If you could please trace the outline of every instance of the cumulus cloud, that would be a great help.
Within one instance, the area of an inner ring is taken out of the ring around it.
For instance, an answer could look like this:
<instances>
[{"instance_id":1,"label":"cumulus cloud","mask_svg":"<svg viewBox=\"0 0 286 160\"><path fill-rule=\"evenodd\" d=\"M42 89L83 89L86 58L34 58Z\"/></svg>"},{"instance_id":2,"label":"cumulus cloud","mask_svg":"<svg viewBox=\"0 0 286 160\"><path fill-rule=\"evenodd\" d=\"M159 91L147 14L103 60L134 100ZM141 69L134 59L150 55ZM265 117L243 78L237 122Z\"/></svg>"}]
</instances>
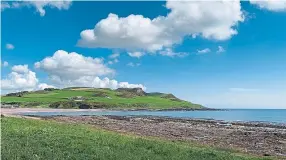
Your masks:
<instances>
[{"instance_id":1,"label":"cumulus cloud","mask_svg":"<svg viewBox=\"0 0 286 160\"><path fill-rule=\"evenodd\" d=\"M144 90L148 89L143 85L141 84L130 84L127 82L122 82L118 83L117 89L118 88L142 88Z\"/></svg>"},{"instance_id":2,"label":"cumulus cloud","mask_svg":"<svg viewBox=\"0 0 286 160\"><path fill-rule=\"evenodd\" d=\"M7 45L6 43L6 49L11 50L13 50L15 48L13 44L8 43Z\"/></svg>"},{"instance_id":3,"label":"cumulus cloud","mask_svg":"<svg viewBox=\"0 0 286 160\"><path fill-rule=\"evenodd\" d=\"M6 92L24 91L23 90L29 91L50 88L79 87L112 88L110 89L123 88L141 88L145 90L147 88L142 84L134 84L126 82L119 82L113 79L110 79L106 77L102 79L99 77L109 74L113 74L114 70L110 69L103 63L103 59L98 58L86 57L75 52L69 53L60 49L59 51L55 52L53 56L44 58L42 61L35 63L35 68L42 70L49 75L49 79L52 85L41 83L40 84L35 72L31 71L27 65L16 65L11 68L12 72L5 78L1 80L1 91ZM112 61L117 61L117 58Z\"/></svg>"},{"instance_id":4,"label":"cumulus cloud","mask_svg":"<svg viewBox=\"0 0 286 160\"><path fill-rule=\"evenodd\" d=\"M8 75L5 79L1 79L1 90L8 91L19 91L26 90L31 91L29 90L34 90L37 85L38 81L35 72L33 72L28 69L28 65L18 65L12 67L12 72L8 74Z\"/></svg>"},{"instance_id":5,"label":"cumulus cloud","mask_svg":"<svg viewBox=\"0 0 286 160\"><path fill-rule=\"evenodd\" d=\"M255 5L262 9L267 9L267 10L280 12L281 11L286 11L286 1L282 0L250 0L250 3Z\"/></svg>"},{"instance_id":6,"label":"cumulus cloud","mask_svg":"<svg viewBox=\"0 0 286 160\"><path fill-rule=\"evenodd\" d=\"M137 52L139 51L135 52L128 52L128 54L129 56L139 58L143 56L145 54L142 52Z\"/></svg>"},{"instance_id":7,"label":"cumulus cloud","mask_svg":"<svg viewBox=\"0 0 286 160\"><path fill-rule=\"evenodd\" d=\"M40 83L39 85L38 83L37 89L42 90L44 90L46 88L57 88L55 86L46 84L47 83Z\"/></svg>"},{"instance_id":8,"label":"cumulus cloud","mask_svg":"<svg viewBox=\"0 0 286 160\"><path fill-rule=\"evenodd\" d=\"M79 77L76 79L53 79L54 84L55 83L62 88L65 87L85 87L104 88L109 88L113 89L122 88L141 88L146 91L146 87L144 85L140 84L131 84L127 82L118 82L117 80L113 80L106 77L102 79L96 76L81 76L83 77ZM59 78L57 77L52 77L55 78Z\"/></svg>"},{"instance_id":9,"label":"cumulus cloud","mask_svg":"<svg viewBox=\"0 0 286 160\"><path fill-rule=\"evenodd\" d=\"M42 60L43 61L37 62L35 64L35 68L40 69L46 72L50 75L55 76L63 80L68 79L77 79L78 77L87 76L102 76L112 74L116 72L114 70L109 68L104 64L103 59L99 58L86 57L80 54L73 52L69 53L63 50L57 50L52 57L47 57Z\"/></svg>"},{"instance_id":10,"label":"cumulus cloud","mask_svg":"<svg viewBox=\"0 0 286 160\"><path fill-rule=\"evenodd\" d=\"M103 59L98 58L86 57L80 54L73 52L71 53L61 50L55 52L53 56L44 58L42 61L35 63L35 68L40 69L47 73L49 75L49 79L53 85L59 88L70 87L78 86L76 87L84 87L107 88L111 88L113 89L121 87L133 88L135 87L146 88L143 84L131 84L127 82L119 82L115 80L112 80L106 77L102 79L100 77L115 73L115 71L104 64ZM115 59L111 63L115 63L119 60Z\"/></svg>"},{"instance_id":11,"label":"cumulus cloud","mask_svg":"<svg viewBox=\"0 0 286 160\"><path fill-rule=\"evenodd\" d=\"M222 46L218 46L218 50L215 52L220 53L226 52L225 51L225 50Z\"/></svg>"},{"instance_id":12,"label":"cumulus cloud","mask_svg":"<svg viewBox=\"0 0 286 160\"><path fill-rule=\"evenodd\" d=\"M205 54L210 52L212 51L208 48L204 48L206 49L198 50L197 49L197 53L200 54Z\"/></svg>"},{"instance_id":13,"label":"cumulus cloud","mask_svg":"<svg viewBox=\"0 0 286 160\"><path fill-rule=\"evenodd\" d=\"M2 65L4 67L6 67L10 64L6 61L4 61Z\"/></svg>"},{"instance_id":14,"label":"cumulus cloud","mask_svg":"<svg viewBox=\"0 0 286 160\"><path fill-rule=\"evenodd\" d=\"M38 13L42 16L44 16L46 12L45 8L49 7L51 8L55 8L59 10L68 10L72 3L70 2L72 1L66 0L51 1L47 0L49 1L22 1L7 3L9 2L2 2L1 5L1 11L3 11L6 9L14 9L24 7L30 7L35 8Z\"/></svg>"},{"instance_id":15,"label":"cumulus cloud","mask_svg":"<svg viewBox=\"0 0 286 160\"><path fill-rule=\"evenodd\" d=\"M94 29L88 29L81 32L81 38L78 43L80 46L87 47L92 47L115 48L119 48L131 50L136 50L139 48L145 48L150 51L154 51L162 48L162 44L168 43L164 37L161 37L163 30L152 21L151 19L143 17L142 15L129 15L128 17L124 17L120 18L118 15L110 13L107 18L102 20L97 23Z\"/></svg>"},{"instance_id":16,"label":"cumulus cloud","mask_svg":"<svg viewBox=\"0 0 286 160\"><path fill-rule=\"evenodd\" d=\"M190 36L193 37L200 36L207 39L224 40L231 38L233 35L237 34L237 30L235 28L239 22L244 22L244 16L239 1L183 1L185 0L177 1L171 1L167 1L166 6L170 11L167 16L159 16L153 19L148 18L141 15L130 15L126 17L119 17L118 15L110 13L106 19L103 19L97 23L93 29L89 29L83 30L80 34L81 38L78 42L78 46L93 48L99 47L106 48L116 48L127 50L129 53L141 51L139 52L145 51L153 53L161 50L165 48L169 48L176 44L180 44L184 37Z\"/></svg>"},{"instance_id":17,"label":"cumulus cloud","mask_svg":"<svg viewBox=\"0 0 286 160\"><path fill-rule=\"evenodd\" d=\"M12 71L19 73L26 73L30 71L28 68L28 65L16 65L12 67Z\"/></svg>"},{"instance_id":18,"label":"cumulus cloud","mask_svg":"<svg viewBox=\"0 0 286 160\"><path fill-rule=\"evenodd\" d=\"M132 67L136 67L142 65L140 63L136 63L130 62L126 65Z\"/></svg>"},{"instance_id":19,"label":"cumulus cloud","mask_svg":"<svg viewBox=\"0 0 286 160\"><path fill-rule=\"evenodd\" d=\"M36 73L32 71L28 68L28 65L16 65L12 67L12 72L8 74L6 78L2 79L1 80L1 92L6 93L13 92L24 91L41 90L47 88L56 88L55 86L49 85L45 83L40 83L39 85L39 81L37 77L36 78Z\"/></svg>"}]
</instances>

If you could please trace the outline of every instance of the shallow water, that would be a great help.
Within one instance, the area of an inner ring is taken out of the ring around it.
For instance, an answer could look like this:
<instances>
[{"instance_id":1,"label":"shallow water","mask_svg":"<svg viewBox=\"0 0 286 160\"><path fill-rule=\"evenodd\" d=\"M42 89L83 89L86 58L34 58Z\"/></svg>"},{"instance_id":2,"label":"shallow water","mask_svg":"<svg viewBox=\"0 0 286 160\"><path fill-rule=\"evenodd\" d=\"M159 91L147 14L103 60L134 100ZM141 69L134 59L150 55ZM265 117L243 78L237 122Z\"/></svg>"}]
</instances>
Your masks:
<instances>
[{"instance_id":1,"label":"shallow water","mask_svg":"<svg viewBox=\"0 0 286 160\"><path fill-rule=\"evenodd\" d=\"M69 116L92 115L106 115L129 116L140 116L144 115L155 116L164 116L178 118L192 118L207 119L211 119L227 121L258 121L265 122L282 123L286 123L286 109L238 109L236 110L213 111L86 111L64 112L43 112L23 113L22 115L46 116L64 115Z\"/></svg>"}]
</instances>

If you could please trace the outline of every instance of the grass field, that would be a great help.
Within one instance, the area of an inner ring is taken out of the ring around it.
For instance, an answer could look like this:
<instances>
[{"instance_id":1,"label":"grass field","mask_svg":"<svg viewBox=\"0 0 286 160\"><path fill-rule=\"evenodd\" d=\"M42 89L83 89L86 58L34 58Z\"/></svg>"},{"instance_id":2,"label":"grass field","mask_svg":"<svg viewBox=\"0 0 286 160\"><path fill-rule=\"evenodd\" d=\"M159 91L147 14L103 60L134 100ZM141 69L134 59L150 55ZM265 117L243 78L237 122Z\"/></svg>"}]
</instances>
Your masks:
<instances>
[{"instance_id":1,"label":"grass field","mask_svg":"<svg viewBox=\"0 0 286 160\"><path fill-rule=\"evenodd\" d=\"M210 148L203 147L203 148L193 146L189 144L176 142L172 142L156 139L137 137L130 135L125 135L94 128L90 126L84 125L57 123L58 122L15 118L5 117L1 118L2 128L1 156L2 160L28 159L35 160L44 159L42 160L57 159L61 160L64 159L88 159L111 160L194 160L262 160L262 158L252 157L228 151L217 150Z\"/></svg>"},{"instance_id":2,"label":"grass field","mask_svg":"<svg viewBox=\"0 0 286 160\"><path fill-rule=\"evenodd\" d=\"M149 95L149 94L142 96L135 96L127 97L121 96L119 92L114 90L102 89L86 89L80 90L66 89L61 90L35 92L32 92L25 94L21 97L11 96L1 96L1 102L6 103L16 102L21 104L26 107L49 107L50 104L55 102L70 101L68 98L71 97L80 96L84 97L86 102L90 104L95 103L104 104L102 108L106 107L111 108L142 108L157 109L180 108L192 108L197 109L202 108L202 106L185 101L181 100L174 100L166 98L162 98L163 94L159 94Z\"/></svg>"}]
</instances>

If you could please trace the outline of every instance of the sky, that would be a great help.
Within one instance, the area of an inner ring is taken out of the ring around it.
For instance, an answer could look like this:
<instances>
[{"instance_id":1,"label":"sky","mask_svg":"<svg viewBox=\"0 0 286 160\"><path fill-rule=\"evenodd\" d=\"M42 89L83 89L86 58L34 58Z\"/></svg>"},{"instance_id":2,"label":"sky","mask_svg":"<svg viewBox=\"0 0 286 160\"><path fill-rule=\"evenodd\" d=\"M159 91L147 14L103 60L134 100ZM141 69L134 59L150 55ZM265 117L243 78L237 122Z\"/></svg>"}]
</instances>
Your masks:
<instances>
[{"instance_id":1,"label":"sky","mask_svg":"<svg viewBox=\"0 0 286 160\"><path fill-rule=\"evenodd\" d=\"M140 87L149 92L161 92L172 93L179 98L204 105L213 108L279 108L286 109L286 20L286 1L187 1L131 2L118 2L38 1L1 2L1 94L26 90L37 90L52 87L62 88L71 86L102 87L115 89L121 87Z\"/></svg>"}]
</instances>

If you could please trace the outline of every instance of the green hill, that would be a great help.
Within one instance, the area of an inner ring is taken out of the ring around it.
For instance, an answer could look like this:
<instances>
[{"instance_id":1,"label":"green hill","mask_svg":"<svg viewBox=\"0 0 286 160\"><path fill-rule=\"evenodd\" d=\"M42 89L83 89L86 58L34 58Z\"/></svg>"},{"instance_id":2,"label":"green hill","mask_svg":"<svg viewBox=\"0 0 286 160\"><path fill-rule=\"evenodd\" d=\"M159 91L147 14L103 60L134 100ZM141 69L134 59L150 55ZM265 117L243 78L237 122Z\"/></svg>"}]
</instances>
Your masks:
<instances>
[{"instance_id":1,"label":"green hill","mask_svg":"<svg viewBox=\"0 0 286 160\"><path fill-rule=\"evenodd\" d=\"M28 92L21 92L8 94L1 97L1 104L17 104L23 107L39 107L62 108L77 108L88 109L92 108L127 109L203 109L203 106L182 100L178 99L178 98L171 94L157 93L148 93L144 92L141 88L120 88L115 90L98 88L94 88L72 87L73 88L57 89L52 89L50 88L43 90Z\"/></svg>"}]
</instances>

